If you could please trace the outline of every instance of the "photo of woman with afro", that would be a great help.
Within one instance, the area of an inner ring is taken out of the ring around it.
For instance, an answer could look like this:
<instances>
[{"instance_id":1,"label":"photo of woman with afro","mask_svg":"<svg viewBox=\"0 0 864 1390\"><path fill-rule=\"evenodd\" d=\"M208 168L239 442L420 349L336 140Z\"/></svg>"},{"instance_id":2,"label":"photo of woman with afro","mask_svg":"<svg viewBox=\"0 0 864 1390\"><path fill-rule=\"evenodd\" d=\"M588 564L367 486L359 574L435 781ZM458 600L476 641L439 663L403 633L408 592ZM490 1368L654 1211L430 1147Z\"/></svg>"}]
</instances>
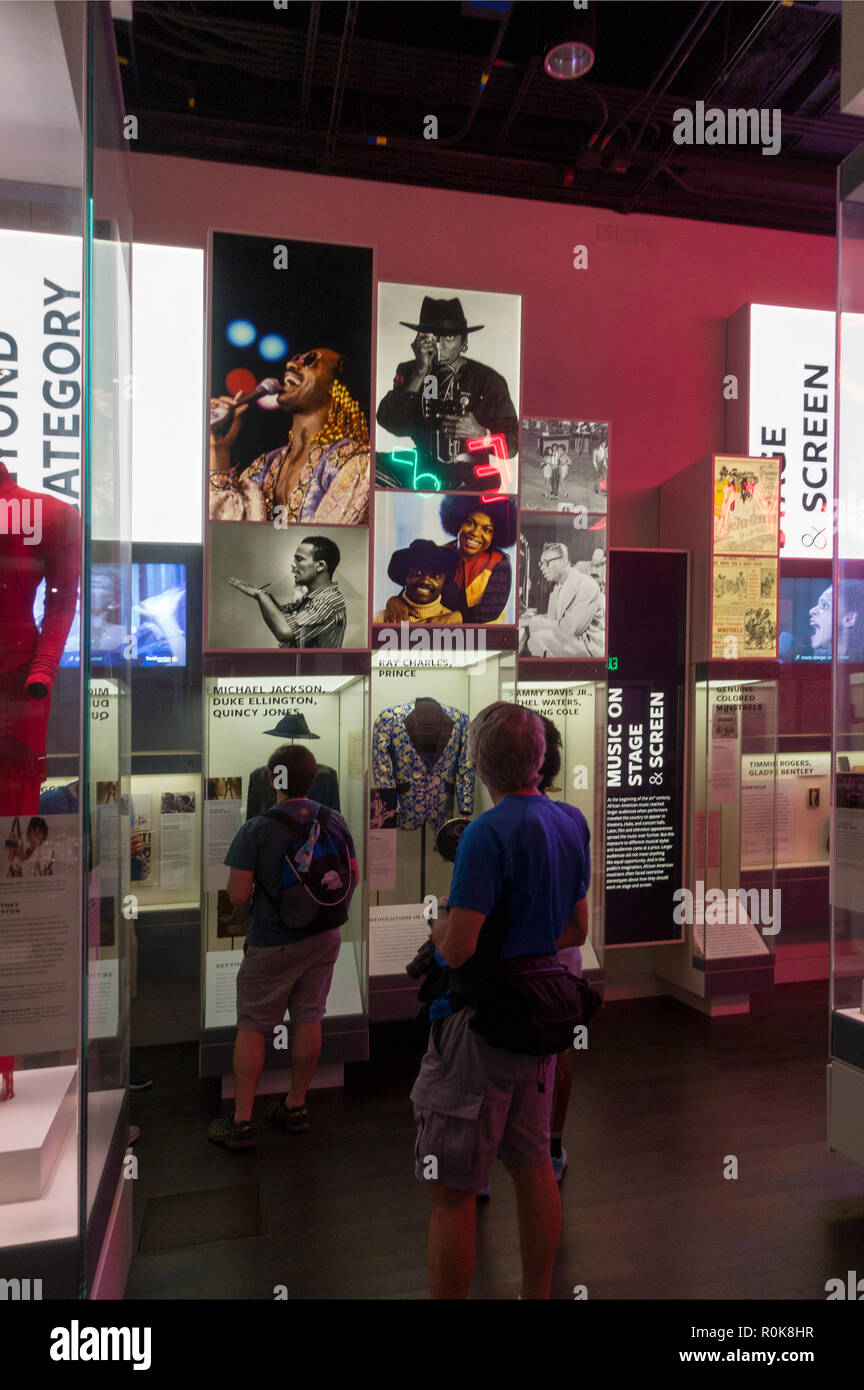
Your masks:
<instances>
[{"instance_id":1,"label":"photo of woman with afro","mask_svg":"<svg viewBox=\"0 0 864 1390\"><path fill-rule=\"evenodd\" d=\"M441 500L440 515L442 530L455 538L446 548L454 548L459 558L455 574L446 584L441 598L447 608L461 612L463 623L486 624L506 621L505 612L512 585L512 569L505 551L514 547L516 536L516 505L514 497L485 503L478 496L448 494Z\"/></svg>"}]
</instances>

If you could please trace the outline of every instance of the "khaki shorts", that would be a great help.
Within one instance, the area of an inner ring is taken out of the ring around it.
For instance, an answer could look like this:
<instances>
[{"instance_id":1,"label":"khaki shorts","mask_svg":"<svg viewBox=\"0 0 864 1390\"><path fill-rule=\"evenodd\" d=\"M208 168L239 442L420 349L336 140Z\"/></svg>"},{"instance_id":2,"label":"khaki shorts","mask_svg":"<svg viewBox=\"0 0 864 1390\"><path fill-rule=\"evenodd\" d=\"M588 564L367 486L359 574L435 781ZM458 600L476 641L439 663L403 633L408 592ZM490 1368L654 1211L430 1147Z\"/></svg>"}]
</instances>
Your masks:
<instances>
[{"instance_id":1,"label":"khaki shorts","mask_svg":"<svg viewBox=\"0 0 864 1390\"><path fill-rule=\"evenodd\" d=\"M447 1187L477 1192L486 1185L489 1169L496 1156L512 1166L532 1166L549 1161L550 1121L556 1058L535 1058L493 1048L468 1027L474 1011L468 1008L433 1025L429 1045L411 1095L417 1126L415 1174L419 1180L437 1181ZM543 1092L538 1089L538 1079L546 1086Z\"/></svg>"},{"instance_id":2,"label":"khaki shorts","mask_svg":"<svg viewBox=\"0 0 864 1390\"><path fill-rule=\"evenodd\" d=\"M237 1025L239 1029L268 1034L283 1021L287 1010L292 1023L318 1022L324 1015L334 967L341 944L341 933L337 928L308 937L302 941L288 945L268 946L247 946L237 977Z\"/></svg>"}]
</instances>

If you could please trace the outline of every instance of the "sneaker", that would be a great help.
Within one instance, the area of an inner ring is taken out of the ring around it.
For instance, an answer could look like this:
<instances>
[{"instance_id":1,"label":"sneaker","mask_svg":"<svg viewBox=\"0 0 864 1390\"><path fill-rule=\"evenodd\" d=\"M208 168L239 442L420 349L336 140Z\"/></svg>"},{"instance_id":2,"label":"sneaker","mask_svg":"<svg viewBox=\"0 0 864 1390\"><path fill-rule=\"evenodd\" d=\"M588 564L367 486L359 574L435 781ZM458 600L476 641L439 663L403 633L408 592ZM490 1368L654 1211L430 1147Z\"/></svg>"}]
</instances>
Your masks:
<instances>
[{"instance_id":1,"label":"sneaker","mask_svg":"<svg viewBox=\"0 0 864 1390\"><path fill-rule=\"evenodd\" d=\"M294 1107L286 1107L283 1100L272 1101L266 1106L265 1113L266 1117L285 1132L296 1134L308 1132L311 1127L309 1123L307 1110L306 1106Z\"/></svg>"},{"instance_id":2,"label":"sneaker","mask_svg":"<svg viewBox=\"0 0 864 1390\"><path fill-rule=\"evenodd\" d=\"M150 1088L153 1084L152 1078L148 1078L137 1066L130 1066L130 1070L128 1088L133 1091L137 1091Z\"/></svg>"},{"instance_id":3,"label":"sneaker","mask_svg":"<svg viewBox=\"0 0 864 1390\"><path fill-rule=\"evenodd\" d=\"M560 1155L551 1158L554 1173L557 1182L560 1183L564 1173L568 1166L568 1156L566 1150L562 1148Z\"/></svg>"},{"instance_id":4,"label":"sneaker","mask_svg":"<svg viewBox=\"0 0 864 1390\"><path fill-rule=\"evenodd\" d=\"M207 1137L211 1142L223 1144L227 1149L237 1150L253 1148L257 1142L254 1128L250 1122L235 1123L233 1116L216 1119L208 1128Z\"/></svg>"},{"instance_id":5,"label":"sneaker","mask_svg":"<svg viewBox=\"0 0 864 1390\"><path fill-rule=\"evenodd\" d=\"M476 1196L477 1200L491 1200L491 1184L487 1183L485 1187L477 1192Z\"/></svg>"}]
</instances>

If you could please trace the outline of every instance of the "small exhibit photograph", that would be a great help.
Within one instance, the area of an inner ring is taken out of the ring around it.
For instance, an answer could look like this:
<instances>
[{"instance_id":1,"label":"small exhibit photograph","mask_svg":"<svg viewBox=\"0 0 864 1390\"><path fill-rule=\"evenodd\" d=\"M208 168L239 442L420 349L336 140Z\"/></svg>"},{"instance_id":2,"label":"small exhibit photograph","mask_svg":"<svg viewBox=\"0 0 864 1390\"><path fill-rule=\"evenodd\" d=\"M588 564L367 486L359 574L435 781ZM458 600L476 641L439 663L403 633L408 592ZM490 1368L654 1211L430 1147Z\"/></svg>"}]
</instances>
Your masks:
<instances>
[{"instance_id":1,"label":"small exhibit photograph","mask_svg":"<svg viewBox=\"0 0 864 1390\"><path fill-rule=\"evenodd\" d=\"M605 512L607 507L609 440L609 422L529 417L523 418L521 437L520 499L523 510L536 511L567 510L578 505L594 513Z\"/></svg>"},{"instance_id":2,"label":"small exhibit photograph","mask_svg":"<svg viewBox=\"0 0 864 1390\"><path fill-rule=\"evenodd\" d=\"M368 531L365 527L291 528L262 524L242 527L213 523L210 528L208 629L210 650L340 649L365 647L368 639Z\"/></svg>"},{"instance_id":3,"label":"small exhibit photograph","mask_svg":"<svg viewBox=\"0 0 864 1390\"><path fill-rule=\"evenodd\" d=\"M517 535L516 498L502 498L484 503L482 494L403 494L382 492L376 498L376 538L374 568L374 623L417 622L436 625L515 623L515 548Z\"/></svg>"},{"instance_id":4,"label":"small exhibit photograph","mask_svg":"<svg viewBox=\"0 0 864 1390\"><path fill-rule=\"evenodd\" d=\"M553 513L522 515L520 521L519 651L524 655L555 658L602 658L606 651L606 515L564 516Z\"/></svg>"}]
</instances>

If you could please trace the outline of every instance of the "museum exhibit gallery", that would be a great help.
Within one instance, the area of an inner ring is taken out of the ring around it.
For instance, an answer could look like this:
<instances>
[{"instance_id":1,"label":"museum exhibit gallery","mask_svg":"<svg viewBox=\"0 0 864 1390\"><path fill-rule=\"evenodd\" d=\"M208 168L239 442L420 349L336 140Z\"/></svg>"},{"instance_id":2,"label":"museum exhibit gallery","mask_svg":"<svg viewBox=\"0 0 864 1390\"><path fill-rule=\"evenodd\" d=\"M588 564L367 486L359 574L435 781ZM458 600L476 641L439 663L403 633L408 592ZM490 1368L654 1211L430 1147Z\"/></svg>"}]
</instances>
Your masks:
<instances>
[{"instance_id":1,"label":"museum exhibit gallery","mask_svg":"<svg viewBox=\"0 0 864 1390\"><path fill-rule=\"evenodd\" d=\"M425 1299L425 1155L408 1100L439 1007L431 935L466 852L502 801L477 767L477 731L500 702L540 715L552 773L530 781L585 837L584 942L567 964L604 1006L569 1050L567 1093L549 1150L563 1215L551 1299L747 1302L754 1326L759 1304L864 1298L864 94L864 6L845 3L599 4L213 4L12 0L0 8L0 105L16 137L0 153L0 653L0 1289L18 1301ZM516 1299L519 1238L510 1180L496 1162L478 1201L474 1300ZM276 998L262 975L273 947L309 961ZM457 1085L439 1113L452 1129L478 1117ZM271 849L296 811L304 842ZM257 1039L251 1092L242 1051Z\"/></svg>"}]
</instances>

